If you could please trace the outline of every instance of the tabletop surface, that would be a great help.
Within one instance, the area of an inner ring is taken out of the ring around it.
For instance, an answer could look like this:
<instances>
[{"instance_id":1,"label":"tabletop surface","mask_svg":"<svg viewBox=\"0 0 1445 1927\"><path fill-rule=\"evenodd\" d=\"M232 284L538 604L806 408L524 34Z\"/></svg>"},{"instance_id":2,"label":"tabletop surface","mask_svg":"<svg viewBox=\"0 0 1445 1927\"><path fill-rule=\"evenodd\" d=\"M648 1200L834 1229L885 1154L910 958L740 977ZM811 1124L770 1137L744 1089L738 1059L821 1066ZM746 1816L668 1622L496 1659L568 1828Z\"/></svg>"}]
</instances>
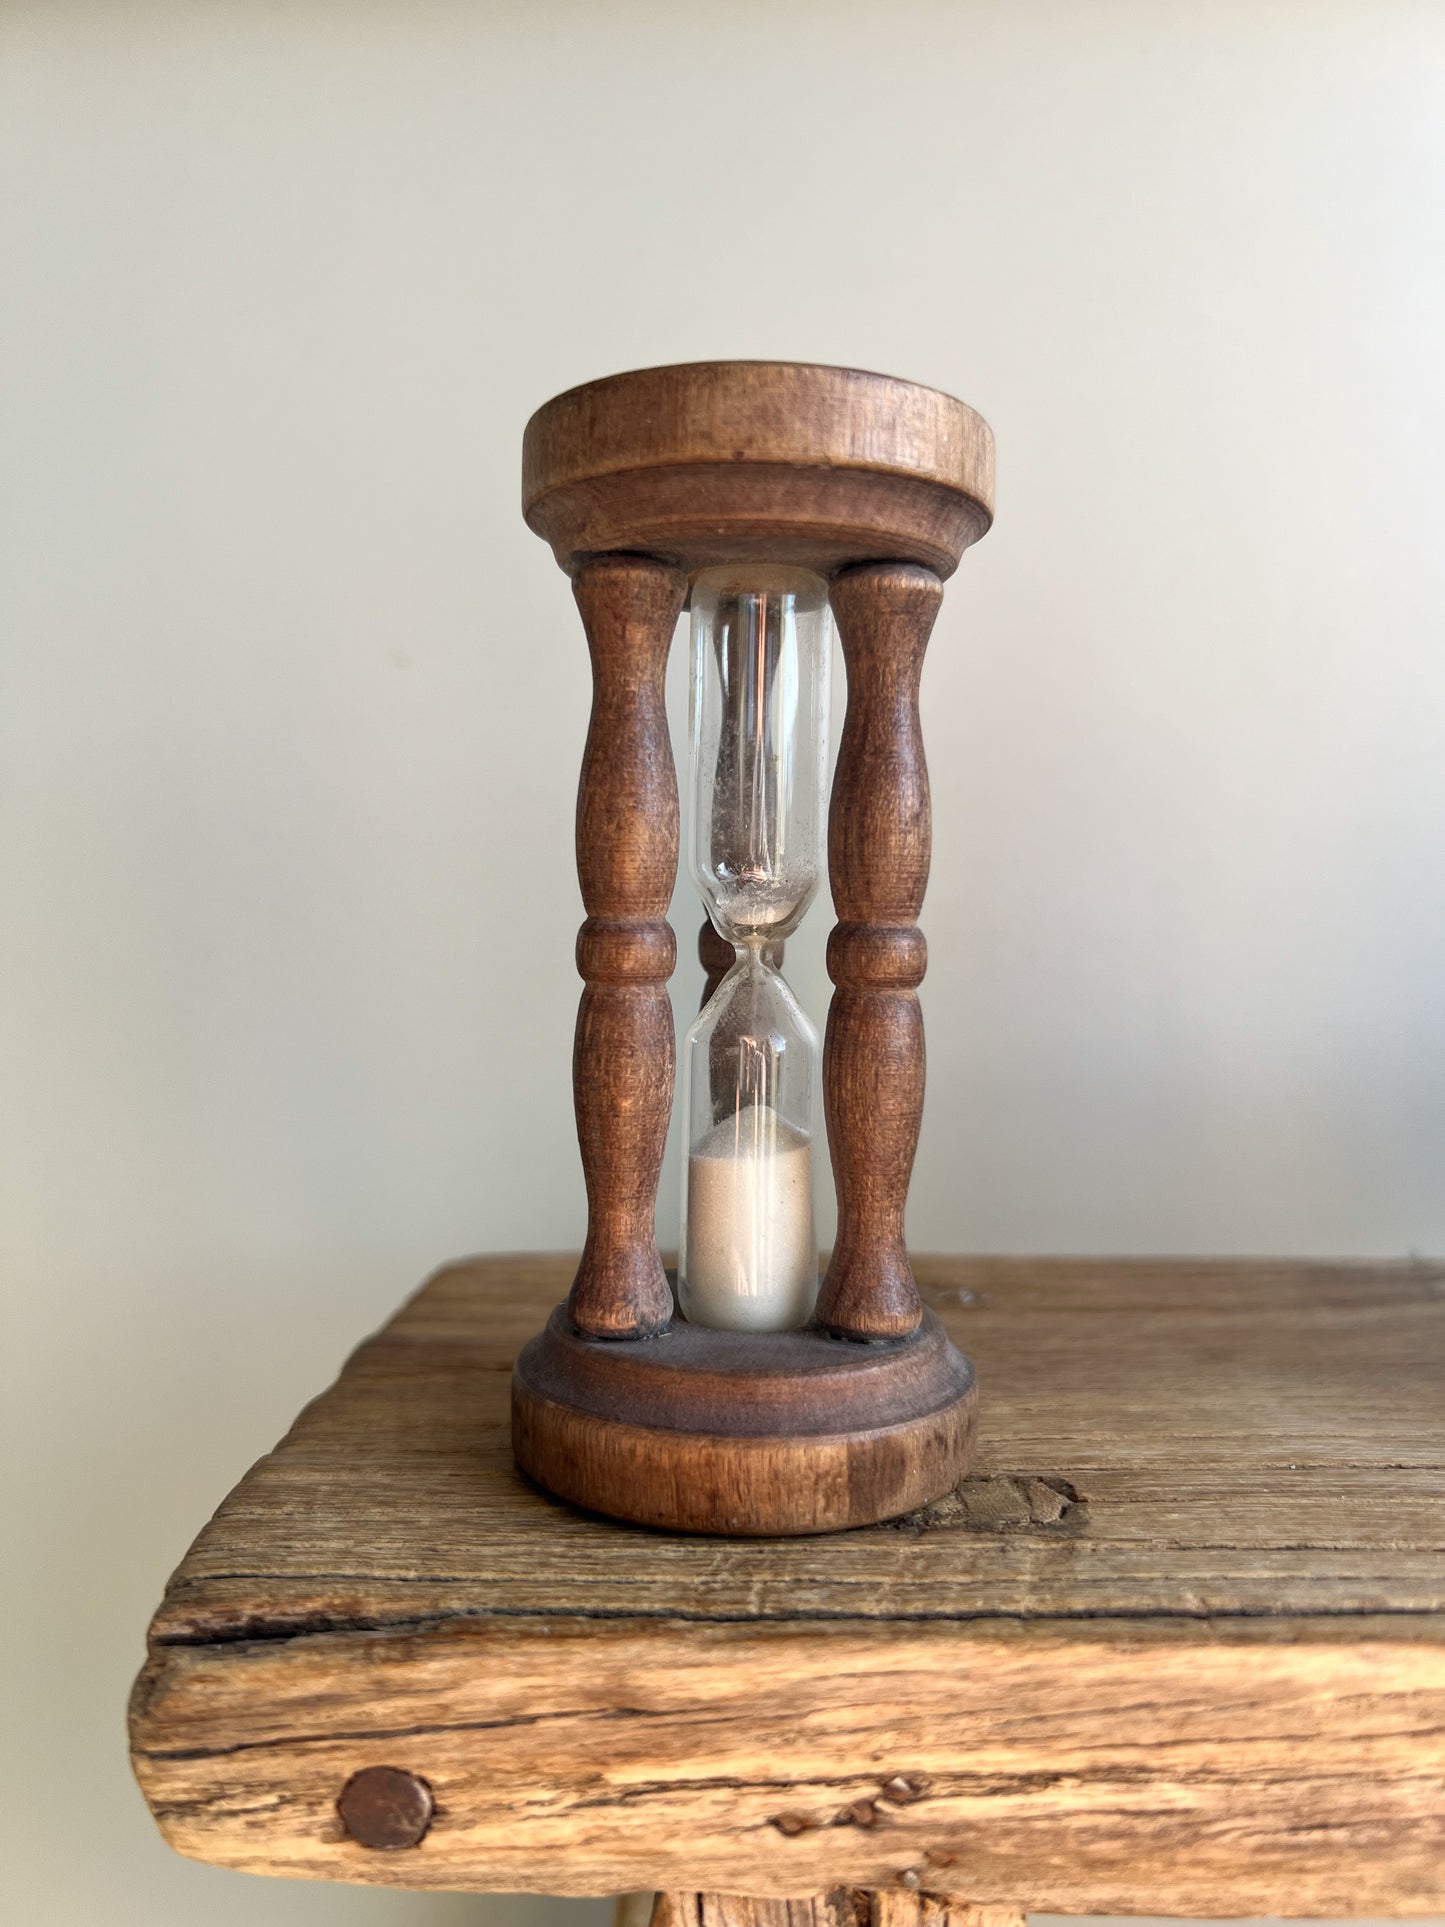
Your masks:
<instances>
[{"instance_id":1,"label":"tabletop surface","mask_svg":"<svg viewBox=\"0 0 1445 1927\"><path fill-rule=\"evenodd\" d=\"M166 1591L132 1709L136 1770L165 1833L182 1852L250 1870L419 1886L590 1893L651 1886L781 1894L903 1881L988 1902L1084 1913L1415 1914L1445 1907L1445 1267L917 1258L922 1292L978 1367L983 1399L979 1464L957 1493L897 1523L825 1538L731 1542L630 1529L579 1513L527 1485L512 1467L506 1428L510 1360L567 1288L571 1258L477 1259L439 1272L352 1361L208 1524ZM434 1789L437 1818L419 1847L370 1853L341 1830L335 1796L351 1771L383 1763L418 1774Z\"/></svg>"}]
</instances>

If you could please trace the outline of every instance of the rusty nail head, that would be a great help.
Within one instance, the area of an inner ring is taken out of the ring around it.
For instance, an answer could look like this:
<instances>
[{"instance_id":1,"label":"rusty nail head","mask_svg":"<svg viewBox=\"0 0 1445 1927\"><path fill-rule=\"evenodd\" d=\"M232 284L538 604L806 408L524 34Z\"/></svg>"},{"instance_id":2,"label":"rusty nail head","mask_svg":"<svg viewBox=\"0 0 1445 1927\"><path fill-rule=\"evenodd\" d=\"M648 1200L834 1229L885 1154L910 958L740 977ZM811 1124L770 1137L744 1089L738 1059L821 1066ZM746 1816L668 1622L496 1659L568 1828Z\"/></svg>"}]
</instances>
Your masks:
<instances>
[{"instance_id":1,"label":"rusty nail head","mask_svg":"<svg viewBox=\"0 0 1445 1927\"><path fill-rule=\"evenodd\" d=\"M417 1846L427 1833L435 1810L432 1792L426 1782L408 1771L388 1766L373 1766L358 1771L345 1783L336 1805L345 1830L365 1848L395 1850Z\"/></svg>"}]
</instances>

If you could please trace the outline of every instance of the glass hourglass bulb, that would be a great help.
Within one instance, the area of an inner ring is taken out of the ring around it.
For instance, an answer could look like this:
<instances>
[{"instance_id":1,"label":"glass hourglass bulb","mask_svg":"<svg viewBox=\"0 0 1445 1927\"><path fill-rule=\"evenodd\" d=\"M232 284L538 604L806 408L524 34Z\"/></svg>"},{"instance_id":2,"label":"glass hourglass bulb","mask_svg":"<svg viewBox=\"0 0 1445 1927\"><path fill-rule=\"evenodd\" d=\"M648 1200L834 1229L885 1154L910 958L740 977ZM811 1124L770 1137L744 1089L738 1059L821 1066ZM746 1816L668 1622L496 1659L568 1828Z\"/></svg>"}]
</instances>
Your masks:
<instances>
[{"instance_id":1,"label":"glass hourglass bulb","mask_svg":"<svg viewBox=\"0 0 1445 1927\"><path fill-rule=\"evenodd\" d=\"M690 1322L731 1329L785 1329L807 1323L818 1286L812 1179L819 1044L817 1033L768 955L770 947L797 928L818 886L821 859L831 634L826 583L808 572L759 565L707 571L692 585L691 812L690 868L715 928L737 948L737 961L687 1035L682 1086L689 1146L684 1177L678 1300Z\"/></svg>"}]
</instances>

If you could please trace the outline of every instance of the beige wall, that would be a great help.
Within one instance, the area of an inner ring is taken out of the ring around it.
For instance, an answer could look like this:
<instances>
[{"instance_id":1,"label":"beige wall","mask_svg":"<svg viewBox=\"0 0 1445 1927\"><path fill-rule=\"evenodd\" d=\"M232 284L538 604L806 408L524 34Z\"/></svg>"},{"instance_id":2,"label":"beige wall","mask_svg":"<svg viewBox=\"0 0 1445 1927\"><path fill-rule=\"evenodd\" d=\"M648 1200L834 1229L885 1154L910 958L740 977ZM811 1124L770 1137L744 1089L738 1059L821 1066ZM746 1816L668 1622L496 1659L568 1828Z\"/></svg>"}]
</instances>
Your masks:
<instances>
[{"instance_id":1,"label":"beige wall","mask_svg":"<svg viewBox=\"0 0 1445 1927\"><path fill-rule=\"evenodd\" d=\"M6 1659L16 1664L1 1892L27 1927L556 1920L545 1905L259 1885L172 1860L152 1835L122 1767L121 1712L148 1608L203 1514L367 1328L439 1257L470 1248L575 1244L583 1219L566 1084L575 993L570 811L587 703L585 656L564 584L517 516L518 440L529 409L564 385L625 366L722 354L846 360L955 388L995 423L1000 519L951 590L924 684L937 820L927 994L932 1086L910 1222L916 1244L1006 1250L1396 1253L1445 1250L1445 587L1440 528L1445 461L1445 12L1433 4L1090 4L496 5L400 0L137 6L36 2L0 7L4 479L0 793L7 1422ZM792 948L798 989L821 1010L823 912Z\"/></svg>"}]
</instances>

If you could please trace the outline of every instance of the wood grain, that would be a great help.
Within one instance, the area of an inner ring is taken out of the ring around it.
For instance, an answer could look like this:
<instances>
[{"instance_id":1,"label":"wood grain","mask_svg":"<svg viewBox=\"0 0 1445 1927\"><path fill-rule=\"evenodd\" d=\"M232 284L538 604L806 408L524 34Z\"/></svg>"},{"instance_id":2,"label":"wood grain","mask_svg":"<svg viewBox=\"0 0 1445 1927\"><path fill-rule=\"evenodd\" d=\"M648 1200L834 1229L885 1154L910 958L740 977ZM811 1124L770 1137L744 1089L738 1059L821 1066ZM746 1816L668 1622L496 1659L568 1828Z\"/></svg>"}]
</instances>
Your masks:
<instances>
[{"instance_id":1,"label":"wood grain","mask_svg":"<svg viewBox=\"0 0 1445 1927\"><path fill-rule=\"evenodd\" d=\"M514 1472L506 1429L511 1364L571 1275L567 1257L480 1260L439 1273L243 1481L199 1539L166 1592L132 1708L136 1770L164 1833L184 1853L256 1871L458 1889L812 1895L842 1886L960 1896L977 1905L1083 1913L1410 1915L1445 1910L1445 1267L913 1259L922 1294L978 1365L987 1414L976 1472L953 1496L899 1523L826 1538L724 1541L619 1528L547 1498ZM335 1809L340 1788L368 1765L414 1774L434 1791L437 1813L418 1848L376 1853L345 1837Z\"/></svg>"},{"instance_id":2,"label":"wood grain","mask_svg":"<svg viewBox=\"0 0 1445 1927\"><path fill-rule=\"evenodd\" d=\"M931 1313L906 1341L866 1346L837 1339L818 1329L754 1332L708 1330L678 1318L664 1338L632 1342L593 1339L576 1331L560 1306L518 1359L513 1377L512 1434L518 1465L550 1492L609 1516L673 1530L761 1537L846 1530L913 1511L949 1493L967 1469L977 1422L974 1373Z\"/></svg>"},{"instance_id":3,"label":"wood grain","mask_svg":"<svg viewBox=\"0 0 1445 1927\"><path fill-rule=\"evenodd\" d=\"M655 1896L648 1927L1024 1927L1024 1914L1016 1909L981 1907L956 1899L905 1890L889 1892L841 1888L800 1898L774 1899L710 1893L661 1893Z\"/></svg>"},{"instance_id":4,"label":"wood grain","mask_svg":"<svg viewBox=\"0 0 1445 1927\"><path fill-rule=\"evenodd\" d=\"M964 404L932 388L865 371L792 363L731 361L636 370L587 384L552 399L531 418L524 435L523 510L529 525L551 543L562 567L573 568L587 555L628 549L666 557L691 570L747 557L792 563L824 572L883 555L921 562L945 576L992 522L993 440L985 421Z\"/></svg>"},{"instance_id":5,"label":"wood grain","mask_svg":"<svg viewBox=\"0 0 1445 1927\"><path fill-rule=\"evenodd\" d=\"M591 653L594 694L577 804L577 866L587 918L577 938L577 964L585 983L576 1025L573 1077L578 1136L588 1197L588 1235L569 1301L570 1314L581 1330L600 1337L646 1336L667 1327L673 1304L655 1239L655 1204L674 1086L675 1040L667 983L675 963L675 940L665 919L678 863L678 795L665 709L666 660L686 593L686 578L667 566L639 557L604 557L580 569L573 582Z\"/></svg>"},{"instance_id":6,"label":"wood grain","mask_svg":"<svg viewBox=\"0 0 1445 1927\"><path fill-rule=\"evenodd\" d=\"M829 813L829 870L837 921L828 943L828 969L835 986L823 1047L825 1112L838 1204L837 1239L816 1312L827 1328L857 1338L897 1337L915 1328L922 1312L904 1241L905 1208L922 1115L925 1073L923 1024L917 993L926 965L926 945L917 924L928 880L931 848L930 796L917 702L924 654L943 594L938 577L916 565L879 564L846 572L830 590L847 676L847 705Z\"/></svg>"}]
</instances>

